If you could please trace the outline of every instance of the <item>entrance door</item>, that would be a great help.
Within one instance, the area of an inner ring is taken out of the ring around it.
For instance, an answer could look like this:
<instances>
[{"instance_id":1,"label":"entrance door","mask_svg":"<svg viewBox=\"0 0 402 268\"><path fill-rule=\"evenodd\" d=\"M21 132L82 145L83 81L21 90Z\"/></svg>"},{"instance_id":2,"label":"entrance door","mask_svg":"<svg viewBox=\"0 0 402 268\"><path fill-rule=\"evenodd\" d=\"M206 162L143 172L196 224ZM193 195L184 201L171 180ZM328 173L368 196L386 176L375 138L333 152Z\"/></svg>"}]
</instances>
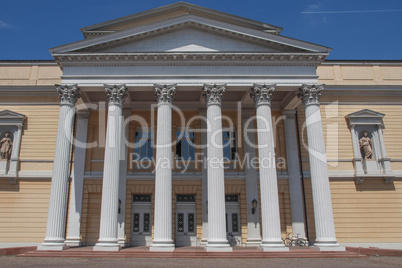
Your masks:
<instances>
[{"instance_id":1,"label":"entrance door","mask_svg":"<svg viewBox=\"0 0 402 268\"><path fill-rule=\"evenodd\" d=\"M134 194L132 209L132 213L131 217L132 221L131 238L131 246L150 246L152 239L152 205L150 197L145 199L150 201L145 203L143 199L142 202L136 201L136 198Z\"/></svg>"},{"instance_id":2,"label":"entrance door","mask_svg":"<svg viewBox=\"0 0 402 268\"><path fill-rule=\"evenodd\" d=\"M241 241L240 218L240 207L238 199L238 195L227 195L226 198L226 230L228 239L232 234L237 241Z\"/></svg>"},{"instance_id":3,"label":"entrance door","mask_svg":"<svg viewBox=\"0 0 402 268\"><path fill-rule=\"evenodd\" d=\"M178 199L176 197L176 243L175 243L177 247L188 246L196 246L196 215L195 194L193 198L186 200L194 200L194 202L177 202Z\"/></svg>"}]
</instances>

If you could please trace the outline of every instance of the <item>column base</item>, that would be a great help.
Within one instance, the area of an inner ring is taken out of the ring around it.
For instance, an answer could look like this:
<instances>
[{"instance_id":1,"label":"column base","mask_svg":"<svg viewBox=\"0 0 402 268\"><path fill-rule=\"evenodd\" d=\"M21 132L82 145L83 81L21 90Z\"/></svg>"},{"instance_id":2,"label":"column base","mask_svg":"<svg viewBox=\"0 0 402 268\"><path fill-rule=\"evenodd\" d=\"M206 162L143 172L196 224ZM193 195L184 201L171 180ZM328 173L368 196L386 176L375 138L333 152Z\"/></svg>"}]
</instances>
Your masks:
<instances>
[{"instance_id":1,"label":"column base","mask_svg":"<svg viewBox=\"0 0 402 268\"><path fill-rule=\"evenodd\" d=\"M252 239L247 239L246 244L246 246L260 246L262 242L260 238L250 238Z\"/></svg>"},{"instance_id":2,"label":"column base","mask_svg":"<svg viewBox=\"0 0 402 268\"><path fill-rule=\"evenodd\" d=\"M113 251L113 252L121 250L120 249L120 245L117 243L98 243L93 247L93 251Z\"/></svg>"},{"instance_id":3,"label":"column base","mask_svg":"<svg viewBox=\"0 0 402 268\"><path fill-rule=\"evenodd\" d=\"M64 243L56 243L46 242L41 245L37 247L37 250L42 251L40 250L47 251L59 251L64 250L70 248Z\"/></svg>"},{"instance_id":4,"label":"column base","mask_svg":"<svg viewBox=\"0 0 402 268\"><path fill-rule=\"evenodd\" d=\"M64 243L68 246L71 247L77 247L82 245L82 242L80 238L76 238L72 237L73 238L67 238Z\"/></svg>"},{"instance_id":5,"label":"column base","mask_svg":"<svg viewBox=\"0 0 402 268\"><path fill-rule=\"evenodd\" d=\"M329 244L319 243L315 243L313 247L310 248L320 251L346 251L345 247L342 246L338 244Z\"/></svg>"},{"instance_id":6,"label":"column base","mask_svg":"<svg viewBox=\"0 0 402 268\"><path fill-rule=\"evenodd\" d=\"M118 243L121 247L123 247L127 246L127 241L124 239L120 239L119 238Z\"/></svg>"},{"instance_id":7,"label":"column base","mask_svg":"<svg viewBox=\"0 0 402 268\"><path fill-rule=\"evenodd\" d=\"M214 242L208 241L208 242L205 247L205 251L210 252L232 252L233 250L227 242L228 241L220 241Z\"/></svg>"}]
</instances>

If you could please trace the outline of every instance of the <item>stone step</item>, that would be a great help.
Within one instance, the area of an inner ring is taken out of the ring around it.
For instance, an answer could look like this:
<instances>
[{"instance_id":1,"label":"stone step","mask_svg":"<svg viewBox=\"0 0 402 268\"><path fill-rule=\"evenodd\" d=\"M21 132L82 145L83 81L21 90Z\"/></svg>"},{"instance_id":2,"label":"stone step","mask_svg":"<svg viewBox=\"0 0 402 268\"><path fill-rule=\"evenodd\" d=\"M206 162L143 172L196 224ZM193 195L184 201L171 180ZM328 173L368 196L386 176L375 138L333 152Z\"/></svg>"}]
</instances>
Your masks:
<instances>
[{"instance_id":1,"label":"stone step","mask_svg":"<svg viewBox=\"0 0 402 268\"><path fill-rule=\"evenodd\" d=\"M257 250L235 250L232 252L207 252L202 249L197 249L193 250L189 249L177 250L173 252L152 252L146 249L138 250L131 248L122 249L121 251L117 252L92 251L92 248L78 248L74 249L69 249L62 251L38 251L36 250L17 255L19 257L81 257L90 258L94 257L121 258L333 258L366 257L368 256L353 252L346 251L342 252L337 251L331 252L322 252L312 249L307 249L291 250L288 252L264 252Z\"/></svg>"}]
</instances>

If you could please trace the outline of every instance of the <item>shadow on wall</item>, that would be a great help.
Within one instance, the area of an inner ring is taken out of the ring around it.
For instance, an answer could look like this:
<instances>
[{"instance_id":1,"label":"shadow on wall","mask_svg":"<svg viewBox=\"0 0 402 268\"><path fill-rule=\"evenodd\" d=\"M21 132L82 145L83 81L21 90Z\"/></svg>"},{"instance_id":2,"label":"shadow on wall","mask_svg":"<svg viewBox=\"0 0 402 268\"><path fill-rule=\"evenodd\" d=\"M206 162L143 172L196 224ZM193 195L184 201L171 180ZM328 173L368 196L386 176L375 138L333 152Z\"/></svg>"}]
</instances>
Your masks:
<instances>
[{"instance_id":1,"label":"shadow on wall","mask_svg":"<svg viewBox=\"0 0 402 268\"><path fill-rule=\"evenodd\" d=\"M394 182L385 183L384 180L385 179L365 179L363 183L356 183L355 181L355 185L356 191L393 191L397 190L395 188Z\"/></svg>"},{"instance_id":2,"label":"shadow on wall","mask_svg":"<svg viewBox=\"0 0 402 268\"><path fill-rule=\"evenodd\" d=\"M20 188L20 184L18 178L17 180L13 179L1 179L0 182L0 193L3 192L19 192Z\"/></svg>"}]
</instances>

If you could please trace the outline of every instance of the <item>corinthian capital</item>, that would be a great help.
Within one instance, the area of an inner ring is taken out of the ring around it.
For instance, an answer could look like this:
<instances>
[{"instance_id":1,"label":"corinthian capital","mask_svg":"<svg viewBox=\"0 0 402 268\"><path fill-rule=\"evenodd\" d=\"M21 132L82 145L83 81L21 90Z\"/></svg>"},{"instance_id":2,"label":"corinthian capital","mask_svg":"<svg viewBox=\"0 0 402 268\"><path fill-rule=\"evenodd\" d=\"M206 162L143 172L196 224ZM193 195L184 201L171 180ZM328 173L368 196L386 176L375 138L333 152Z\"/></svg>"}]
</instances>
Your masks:
<instances>
[{"instance_id":1,"label":"corinthian capital","mask_svg":"<svg viewBox=\"0 0 402 268\"><path fill-rule=\"evenodd\" d=\"M320 104L319 103L319 98L323 89L323 85L302 85L302 86L299 90L299 95L298 93L299 98L303 101L304 105Z\"/></svg>"},{"instance_id":2,"label":"corinthian capital","mask_svg":"<svg viewBox=\"0 0 402 268\"><path fill-rule=\"evenodd\" d=\"M223 94L225 91L225 84L217 85L219 84L204 84L203 93L203 97L205 98L207 105L221 105L222 97L223 99Z\"/></svg>"},{"instance_id":3,"label":"corinthian capital","mask_svg":"<svg viewBox=\"0 0 402 268\"><path fill-rule=\"evenodd\" d=\"M105 91L107 94L107 100L109 104L118 105L122 105L124 101L127 96L126 89L127 91L125 84L117 85L106 85L105 83Z\"/></svg>"},{"instance_id":4,"label":"corinthian capital","mask_svg":"<svg viewBox=\"0 0 402 268\"><path fill-rule=\"evenodd\" d=\"M158 104L163 103L172 103L175 93L176 88L176 84L166 84L162 85L158 84L154 84L155 88L155 95L156 99L158 102Z\"/></svg>"},{"instance_id":5,"label":"corinthian capital","mask_svg":"<svg viewBox=\"0 0 402 268\"><path fill-rule=\"evenodd\" d=\"M275 85L268 85L262 84L264 85L258 84L254 84L252 90L251 88L252 94L251 92L250 96L255 102L257 106L260 105L270 105L271 101L271 96L272 94L275 90Z\"/></svg>"},{"instance_id":6,"label":"corinthian capital","mask_svg":"<svg viewBox=\"0 0 402 268\"><path fill-rule=\"evenodd\" d=\"M77 100L80 96L78 92L79 90L77 84L73 84L75 85L55 85L57 86L56 89L59 94L60 104L61 105L70 105L74 106Z\"/></svg>"}]
</instances>

